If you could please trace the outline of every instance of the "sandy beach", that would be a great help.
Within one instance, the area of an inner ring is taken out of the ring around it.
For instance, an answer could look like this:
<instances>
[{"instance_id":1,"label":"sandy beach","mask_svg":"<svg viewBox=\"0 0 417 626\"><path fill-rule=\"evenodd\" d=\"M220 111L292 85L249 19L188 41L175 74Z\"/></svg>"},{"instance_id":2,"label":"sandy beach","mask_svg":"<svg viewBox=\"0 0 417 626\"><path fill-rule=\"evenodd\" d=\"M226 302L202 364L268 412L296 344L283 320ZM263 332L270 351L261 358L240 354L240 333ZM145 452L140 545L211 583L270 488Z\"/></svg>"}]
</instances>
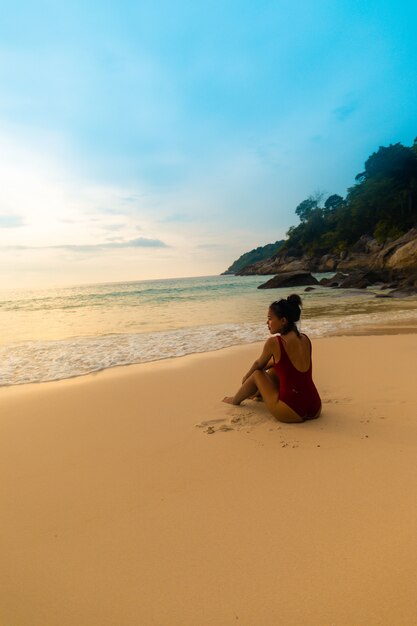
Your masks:
<instances>
[{"instance_id":1,"label":"sandy beach","mask_svg":"<svg viewBox=\"0 0 417 626\"><path fill-rule=\"evenodd\" d=\"M302 424L280 424L268 415L262 402L248 401L238 408L220 403L222 396L233 393L260 349L260 343L143 365L125 367L60 382L0 389L1 541L0 584L0 623L9 626L303 626L409 626L417 624L416 574L417 570L417 396L416 373L417 334L336 337L314 340L314 378L324 401L322 418Z\"/></svg>"}]
</instances>

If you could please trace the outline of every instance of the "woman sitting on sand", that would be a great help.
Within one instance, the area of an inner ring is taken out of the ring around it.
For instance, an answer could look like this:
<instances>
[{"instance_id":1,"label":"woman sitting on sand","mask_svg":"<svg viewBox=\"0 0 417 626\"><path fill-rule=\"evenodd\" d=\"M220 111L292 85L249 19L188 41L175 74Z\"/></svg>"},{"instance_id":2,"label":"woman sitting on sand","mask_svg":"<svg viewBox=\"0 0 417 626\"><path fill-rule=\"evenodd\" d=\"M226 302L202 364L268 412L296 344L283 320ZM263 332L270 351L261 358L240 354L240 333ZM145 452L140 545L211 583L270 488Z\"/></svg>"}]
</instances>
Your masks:
<instances>
[{"instance_id":1,"label":"woman sitting on sand","mask_svg":"<svg viewBox=\"0 0 417 626\"><path fill-rule=\"evenodd\" d=\"M242 381L242 386L233 397L225 397L223 401L237 406L244 400L260 393L268 409L277 420L284 422L301 422L319 417L321 410L321 400L312 379L311 343L307 335L299 333L296 323L301 317L301 298L294 293L286 299L282 299L271 304L268 311L267 325L272 336L265 343L262 354L254 363Z\"/></svg>"}]
</instances>

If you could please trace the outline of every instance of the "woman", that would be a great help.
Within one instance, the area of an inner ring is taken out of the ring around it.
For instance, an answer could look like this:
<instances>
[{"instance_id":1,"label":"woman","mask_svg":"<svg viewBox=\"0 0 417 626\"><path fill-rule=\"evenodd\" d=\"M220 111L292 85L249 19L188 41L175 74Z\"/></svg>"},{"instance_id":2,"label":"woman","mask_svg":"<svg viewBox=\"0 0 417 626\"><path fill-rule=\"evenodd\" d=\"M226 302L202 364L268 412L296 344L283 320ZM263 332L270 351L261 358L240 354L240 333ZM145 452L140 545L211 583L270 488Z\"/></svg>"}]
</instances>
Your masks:
<instances>
[{"instance_id":1,"label":"woman","mask_svg":"<svg viewBox=\"0 0 417 626\"><path fill-rule=\"evenodd\" d=\"M277 420L284 422L301 422L319 417L321 410L321 400L312 379L311 342L305 334L300 334L296 325L301 316L301 298L295 294L272 303L269 307L267 325L272 336L266 342L261 355L254 363L242 380L242 386L233 397L225 397L223 401L236 406L246 399L260 393L268 409ZM272 368L267 370L271 364Z\"/></svg>"}]
</instances>

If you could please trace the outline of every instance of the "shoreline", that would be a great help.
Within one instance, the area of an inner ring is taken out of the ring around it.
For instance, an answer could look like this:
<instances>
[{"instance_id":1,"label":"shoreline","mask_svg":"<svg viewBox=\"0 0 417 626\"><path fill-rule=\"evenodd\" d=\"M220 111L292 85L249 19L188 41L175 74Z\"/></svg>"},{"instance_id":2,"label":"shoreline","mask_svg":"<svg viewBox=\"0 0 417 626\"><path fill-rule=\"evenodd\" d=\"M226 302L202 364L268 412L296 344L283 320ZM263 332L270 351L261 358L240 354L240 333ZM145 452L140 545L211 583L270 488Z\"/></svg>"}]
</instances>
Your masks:
<instances>
[{"instance_id":1,"label":"shoreline","mask_svg":"<svg viewBox=\"0 0 417 626\"><path fill-rule=\"evenodd\" d=\"M19 383L0 385L0 394L4 393L5 389L23 388L31 386L36 386L54 384L85 378L97 376L105 372L110 371L139 366L147 366L153 364L163 363L185 359L195 356L202 356L210 354L214 354L234 348L255 346L262 346L267 337L265 334L265 340L251 342L216 348L210 351L194 352L178 356L169 356L165 358L137 363L133 363L114 365L89 372L52 380ZM311 337L313 344L318 341L335 337L353 337L407 335L417 334L417 322L404 321L396 321L395 327L382 323L376 324L372 322L337 333L332 333L327 336Z\"/></svg>"},{"instance_id":2,"label":"shoreline","mask_svg":"<svg viewBox=\"0 0 417 626\"><path fill-rule=\"evenodd\" d=\"M115 368L68 380L12 387L0 393L0 504L3 514L0 577L0 622L25 626L129 626L138 623L166 626L209 626L238 623L244 626L324 626L414 625L417 608L413 584L417 567L415 528L417 517L415 448L417 444L417 390L413 384L417 334L325 337L313 341L313 376L324 402L320 419L300 424L279 424L268 414L262 402L247 401L237 408L220 402L222 397L234 391L247 367L258 354L258 343L162 361Z\"/></svg>"},{"instance_id":3,"label":"shoreline","mask_svg":"<svg viewBox=\"0 0 417 626\"><path fill-rule=\"evenodd\" d=\"M181 356L199 351L203 353L234 345L241 345L266 340L265 326L266 312L271 299L289 294L282 289L273 294L266 290L257 290L257 277L215 277L170 280L166 283L120 283L117 289L103 286L55 290L46 298L39 292L28 292L23 299L16 296L2 303L0 317L4 330L0 347L0 385L22 385L67 379L91 374L109 368ZM302 329L313 339L323 336L353 335L373 333L373 326L404 328L417 325L417 298L399 299L378 299L366 290L337 290L321 287L310 293L300 292L304 302Z\"/></svg>"}]
</instances>

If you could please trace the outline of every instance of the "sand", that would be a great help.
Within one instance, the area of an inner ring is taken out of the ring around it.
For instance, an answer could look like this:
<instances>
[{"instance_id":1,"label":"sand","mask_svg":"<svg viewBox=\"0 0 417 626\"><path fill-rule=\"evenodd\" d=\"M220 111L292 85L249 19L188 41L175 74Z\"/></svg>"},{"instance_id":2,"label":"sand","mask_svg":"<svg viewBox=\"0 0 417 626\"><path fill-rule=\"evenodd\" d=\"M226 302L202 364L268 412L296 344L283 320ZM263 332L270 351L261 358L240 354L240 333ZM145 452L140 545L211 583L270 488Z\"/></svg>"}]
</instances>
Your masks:
<instances>
[{"instance_id":1,"label":"sand","mask_svg":"<svg viewBox=\"0 0 417 626\"><path fill-rule=\"evenodd\" d=\"M325 338L314 342L314 376L324 402L322 418L302 424L278 424L260 402L250 401L238 408L220 403L222 397L233 392L259 350L259 344L150 364L126 367L67 381L0 389L0 505L1 515L0 624L6 626L244 626L405 626L417 624L417 435L416 334Z\"/></svg>"}]
</instances>

